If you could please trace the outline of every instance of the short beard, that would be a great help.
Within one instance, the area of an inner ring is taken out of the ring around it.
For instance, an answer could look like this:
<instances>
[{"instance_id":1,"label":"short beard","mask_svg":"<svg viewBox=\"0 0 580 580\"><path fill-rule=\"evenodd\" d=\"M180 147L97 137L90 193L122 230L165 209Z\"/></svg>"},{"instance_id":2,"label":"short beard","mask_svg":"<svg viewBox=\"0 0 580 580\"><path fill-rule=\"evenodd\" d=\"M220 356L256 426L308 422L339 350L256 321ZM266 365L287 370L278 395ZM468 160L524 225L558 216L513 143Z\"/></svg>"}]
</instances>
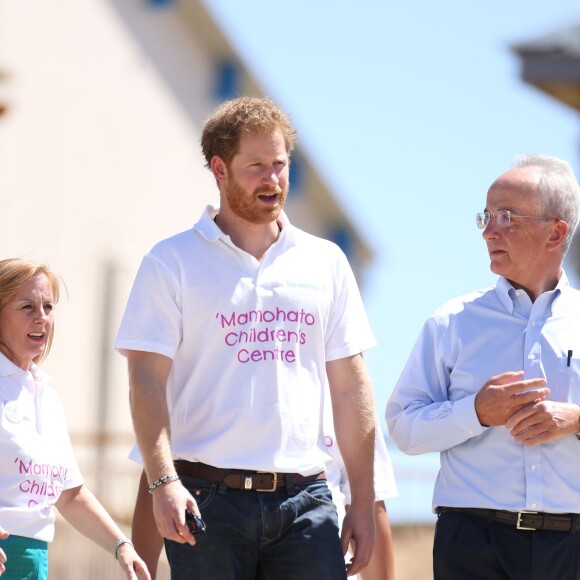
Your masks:
<instances>
[{"instance_id":1,"label":"short beard","mask_svg":"<svg viewBox=\"0 0 580 580\"><path fill-rule=\"evenodd\" d=\"M277 184L274 188L270 186L262 186L254 190L250 196L245 189L243 189L235 179L231 178L226 188L225 194L230 208L235 215L244 220L254 224L265 224L273 222L277 220L284 206L288 192L288 186L283 190ZM273 208L267 208L259 207L256 197L261 194L271 194L275 192L278 196L278 203Z\"/></svg>"}]
</instances>

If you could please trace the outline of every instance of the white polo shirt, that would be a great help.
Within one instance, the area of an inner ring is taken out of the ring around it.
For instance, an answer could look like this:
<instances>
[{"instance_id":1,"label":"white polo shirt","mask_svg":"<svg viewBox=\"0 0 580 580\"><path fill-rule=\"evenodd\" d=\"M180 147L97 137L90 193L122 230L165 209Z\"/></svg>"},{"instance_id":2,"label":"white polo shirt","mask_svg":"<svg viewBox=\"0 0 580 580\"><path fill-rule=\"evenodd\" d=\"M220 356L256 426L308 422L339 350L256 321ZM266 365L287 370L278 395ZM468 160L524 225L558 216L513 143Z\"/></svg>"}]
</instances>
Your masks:
<instances>
[{"instance_id":1,"label":"white polo shirt","mask_svg":"<svg viewBox=\"0 0 580 580\"><path fill-rule=\"evenodd\" d=\"M54 390L47 383L49 378L34 363L29 371L23 371L0 352L0 482L0 525L11 534L47 541L53 541L55 512L52 507L63 491L81 485L83 480L73 454L62 407Z\"/></svg>"},{"instance_id":2,"label":"white polo shirt","mask_svg":"<svg viewBox=\"0 0 580 580\"><path fill-rule=\"evenodd\" d=\"M336 438L331 410L327 410L330 405L325 405L324 424L325 442L328 453L332 459L327 465L326 469L327 481L336 506L340 525L345 515L345 505L351 504L351 492L345 465ZM376 417L375 446L374 477L375 499L379 501L393 498L398 495L393 468L378 417Z\"/></svg>"},{"instance_id":3,"label":"white polo shirt","mask_svg":"<svg viewBox=\"0 0 580 580\"><path fill-rule=\"evenodd\" d=\"M174 360L166 389L171 425L171 444L174 458L199 461L219 467L312 474L322 470L327 459L321 426L323 393L327 382L325 362L359 353L375 345L353 275L345 256L335 244L308 234L292 226L284 214L280 218L283 228L277 242L268 250L262 262L235 246L213 221L216 211L209 206L194 228L159 243L143 258L114 347L122 353L132 349L162 354Z\"/></svg>"}]
</instances>

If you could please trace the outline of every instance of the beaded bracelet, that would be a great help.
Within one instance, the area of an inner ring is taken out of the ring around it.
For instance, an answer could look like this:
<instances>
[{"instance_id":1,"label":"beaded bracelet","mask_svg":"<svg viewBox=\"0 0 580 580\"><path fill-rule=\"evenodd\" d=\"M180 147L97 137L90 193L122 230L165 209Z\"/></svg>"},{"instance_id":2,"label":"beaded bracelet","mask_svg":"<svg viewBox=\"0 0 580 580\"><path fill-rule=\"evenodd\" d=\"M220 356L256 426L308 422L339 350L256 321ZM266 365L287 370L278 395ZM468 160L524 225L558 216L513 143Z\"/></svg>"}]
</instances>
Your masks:
<instances>
[{"instance_id":1,"label":"beaded bracelet","mask_svg":"<svg viewBox=\"0 0 580 580\"><path fill-rule=\"evenodd\" d=\"M117 541L114 546L112 552L114 556L115 560L118 560L118 549L119 549L121 545L126 544L132 545L130 546L133 547L133 545L132 541L126 538L122 538L118 540Z\"/></svg>"},{"instance_id":2,"label":"beaded bracelet","mask_svg":"<svg viewBox=\"0 0 580 580\"><path fill-rule=\"evenodd\" d=\"M155 489L160 486L166 483L180 479L178 475L166 475L161 477L152 483L148 488L149 493L152 494Z\"/></svg>"}]
</instances>

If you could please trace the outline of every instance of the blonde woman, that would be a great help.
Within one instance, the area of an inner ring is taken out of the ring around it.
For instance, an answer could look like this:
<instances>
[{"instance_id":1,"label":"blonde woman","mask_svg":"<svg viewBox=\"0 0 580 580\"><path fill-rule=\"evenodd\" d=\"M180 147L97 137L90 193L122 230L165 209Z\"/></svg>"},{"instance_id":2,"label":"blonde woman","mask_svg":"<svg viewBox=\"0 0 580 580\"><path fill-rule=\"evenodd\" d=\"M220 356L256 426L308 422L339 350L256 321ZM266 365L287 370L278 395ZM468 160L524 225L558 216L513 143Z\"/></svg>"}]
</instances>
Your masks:
<instances>
[{"instance_id":1,"label":"blonde woman","mask_svg":"<svg viewBox=\"0 0 580 580\"><path fill-rule=\"evenodd\" d=\"M68 522L84 535L113 554L129 580L151 580L147 567L104 508L84 484L71 447L63 411L57 396L38 363L48 355L53 337L54 308L60 294L57 277L43 265L18 259L0 260L0 480L0 574L3 580L45 580L48 576L48 542L52 541L54 533L55 507Z\"/></svg>"}]
</instances>

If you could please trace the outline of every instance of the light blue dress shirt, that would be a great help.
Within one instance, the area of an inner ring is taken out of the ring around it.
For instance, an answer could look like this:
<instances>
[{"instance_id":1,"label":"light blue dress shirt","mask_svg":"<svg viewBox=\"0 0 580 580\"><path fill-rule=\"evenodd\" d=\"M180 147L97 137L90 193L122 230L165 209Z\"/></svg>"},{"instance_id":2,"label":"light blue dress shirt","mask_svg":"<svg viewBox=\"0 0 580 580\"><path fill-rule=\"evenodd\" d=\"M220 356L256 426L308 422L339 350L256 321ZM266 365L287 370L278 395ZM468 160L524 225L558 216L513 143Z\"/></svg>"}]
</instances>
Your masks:
<instances>
[{"instance_id":1,"label":"light blue dress shirt","mask_svg":"<svg viewBox=\"0 0 580 580\"><path fill-rule=\"evenodd\" d=\"M505 278L499 278L497 286L452 300L434 313L427 321L387 405L386 417L391 437L401 450L409 454L440 452L441 465L434 489L433 506L468 507L560 513L580 513L580 442L572 435L529 447L515 441L506 426L484 427L480 425L474 407L476 394L489 378L504 372L524 370L526 379L544 377L551 392L549 399L580 404L580 292L570 286L564 272L555 290L543 293L533 304L524 290L515 290ZM573 352L568 361L568 350Z\"/></svg>"}]
</instances>

